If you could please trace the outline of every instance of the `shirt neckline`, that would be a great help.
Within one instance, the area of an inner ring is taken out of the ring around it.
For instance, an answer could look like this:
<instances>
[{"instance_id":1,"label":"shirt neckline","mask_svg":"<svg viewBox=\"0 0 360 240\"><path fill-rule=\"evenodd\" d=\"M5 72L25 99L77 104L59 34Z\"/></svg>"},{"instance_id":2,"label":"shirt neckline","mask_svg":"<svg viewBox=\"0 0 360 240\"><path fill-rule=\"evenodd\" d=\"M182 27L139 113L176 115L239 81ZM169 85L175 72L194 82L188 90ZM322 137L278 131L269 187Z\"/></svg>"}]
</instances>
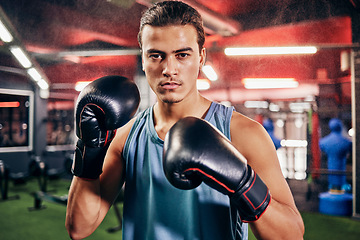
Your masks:
<instances>
[{"instance_id":1,"label":"shirt neckline","mask_svg":"<svg viewBox=\"0 0 360 240\"><path fill-rule=\"evenodd\" d=\"M152 138L152 139L161 144L165 143L164 142L158 135L156 131L154 126L153 115L153 109L154 105L152 106L151 106L149 110L150 112L149 116L148 127L150 134ZM211 102L211 104L207 113L204 119L207 121L209 121L213 114L216 106L215 102Z\"/></svg>"}]
</instances>

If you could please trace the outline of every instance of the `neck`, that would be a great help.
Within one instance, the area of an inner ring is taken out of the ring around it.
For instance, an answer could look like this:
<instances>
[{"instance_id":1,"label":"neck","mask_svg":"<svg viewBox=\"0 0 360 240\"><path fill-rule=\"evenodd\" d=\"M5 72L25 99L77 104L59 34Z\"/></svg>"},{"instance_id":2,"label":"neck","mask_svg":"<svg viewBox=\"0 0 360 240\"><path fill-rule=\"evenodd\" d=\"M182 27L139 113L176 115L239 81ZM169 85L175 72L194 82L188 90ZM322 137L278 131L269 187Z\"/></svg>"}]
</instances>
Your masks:
<instances>
[{"instance_id":1,"label":"neck","mask_svg":"<svg viewBox=\"0 0 360 240\"><path fill-rule=\"evenodd\" d=\"M178 103L167 103L161 102L158 98L158 102L155 105L153 110L154 112L154 126L160 138L164 139L165 135L170 128L179 120L183 118L188 116L192 116L200 118L204 118L212 102L198 94L195 99L187 99L182 101Z\"/></svg>"},{"instance_id":2,"label":"neck","mask_svg":"<svg viewBox=\"0 0 360 240\"><path fill-rule=\"evenodd\" d=\"M176 103L168 103L162 102L158 100L154 107L154 114L155 118L162 119L166 121L170 121L172 120L177 121L187 116L193 116L203 118L209 107L211 102L207 99L198 94L195 98L190 99L186 99L180 102Z\"/></svg>"}]
</instances>

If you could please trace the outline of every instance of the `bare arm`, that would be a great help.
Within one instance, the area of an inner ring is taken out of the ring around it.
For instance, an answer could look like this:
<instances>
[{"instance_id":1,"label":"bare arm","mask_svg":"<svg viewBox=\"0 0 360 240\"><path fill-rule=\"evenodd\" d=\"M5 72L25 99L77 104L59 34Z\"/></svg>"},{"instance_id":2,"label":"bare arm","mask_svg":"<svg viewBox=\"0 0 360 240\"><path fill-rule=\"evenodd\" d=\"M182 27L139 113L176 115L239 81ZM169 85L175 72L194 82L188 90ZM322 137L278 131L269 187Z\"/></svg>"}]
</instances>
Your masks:
<instances>
[{"instance_id":1,"label":"bare arm","mask_svg":"<svg viewBox=\"0 0 360 240\"><path fill-rule=\"evenodd\" d=\"M66 220L65 224L71 239L81 239L91 234L95 230L102 220L100 216L101 203L100 192L100 183L99 179L95 180L86 180L79 178L75 176L72 181L69 192L68 197L68 201L66 215Z\"/></svg>"},{"instance_id":2,"label":"bare arm","mask_svg":"<svg viewBox=\"0 0 360 240\"><path fill-rule=\"evenodd\" d=\"M269 189L272 196L272 200L268 208L260 219L250 224L252 230L255 236L259 239L302 239L304 232L304 225L300 214L297 209L291 192L282 174L277 156L276 151L270 138L261 125L249 119L238 113L234 113L231 124L231 134L232 142L237 149L241 152L248 161L248 163L260 177Z\"/></svg>"},{"instance_id":3,"label":"bare arm","mask_svg":"<svg viewBox=\"0 0 360 240\"><path fill-rule=\"evenodd\" d=\"M65 224L71 238L74 239L81 239L86 237L93 233L103 220L115 199L123 184L124 167L123 160L121 156L124 143L132 125L132 121L118 130L116 135L109 148L106 155L103 167L103 173L101 174L99 179L93 180L84 179L74 176L69 190Z\"/></svg>"}]
</instances>

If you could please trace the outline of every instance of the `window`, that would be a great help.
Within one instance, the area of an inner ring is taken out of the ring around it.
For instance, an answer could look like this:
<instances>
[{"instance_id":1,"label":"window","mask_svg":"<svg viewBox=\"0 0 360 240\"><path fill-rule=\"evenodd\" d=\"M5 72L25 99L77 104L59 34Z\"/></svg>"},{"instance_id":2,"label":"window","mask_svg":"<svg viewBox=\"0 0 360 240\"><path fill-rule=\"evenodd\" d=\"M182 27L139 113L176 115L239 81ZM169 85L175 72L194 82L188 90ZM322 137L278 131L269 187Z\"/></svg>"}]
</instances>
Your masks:
<instances>
[{"instance_id":1,"label":"window","mask_svg":"<svg viewBox=\"0 0 360 240\"><path fill-rule=\"evenodd\" d=\"M47 131L47 145L50 149L54 148L58 149L62 147L68 146L72 148L75 143L74 124L74 100L67 100L51 99L51 97L48 101L48 108Z\"/></svg>"},{"instance_id":2,"label":"window","mask_svg":"<svg viewBox=\"0 0 360 240\"><path fill-rule=\"evenodd\" d=\"M24 151L28 151L32 150L33 144L32 145L33 135L33 103L34 105L33 96L33 92L24 90L0 89L0 152Z\"/></svg>"}]
</instances>

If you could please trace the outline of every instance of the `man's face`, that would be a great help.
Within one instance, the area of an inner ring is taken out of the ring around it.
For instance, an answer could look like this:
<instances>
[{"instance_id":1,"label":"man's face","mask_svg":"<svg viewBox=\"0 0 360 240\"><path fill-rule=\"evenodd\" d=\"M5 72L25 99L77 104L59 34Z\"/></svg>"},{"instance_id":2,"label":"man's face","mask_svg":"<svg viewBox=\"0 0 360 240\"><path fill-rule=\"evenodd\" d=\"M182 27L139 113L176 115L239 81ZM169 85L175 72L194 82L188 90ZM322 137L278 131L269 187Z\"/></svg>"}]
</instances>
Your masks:
<instances>
[{"instance_id":1,"label":"man's face","mask_svg":"<svg viewBox=\"0 0 360 240\"><path fill-rule=\"evenodd\" d=\"M180 26L155 27L147 25L143 28L142 39L142 63L149 85L156 94L158 99L166 103L176 103L181 101L188 96L197 93L196 82L200 68L205 60L205 49L202 49L200 53L197 41L197 34L195 28L190 25Z\"/></svg>"}]
</instances>

